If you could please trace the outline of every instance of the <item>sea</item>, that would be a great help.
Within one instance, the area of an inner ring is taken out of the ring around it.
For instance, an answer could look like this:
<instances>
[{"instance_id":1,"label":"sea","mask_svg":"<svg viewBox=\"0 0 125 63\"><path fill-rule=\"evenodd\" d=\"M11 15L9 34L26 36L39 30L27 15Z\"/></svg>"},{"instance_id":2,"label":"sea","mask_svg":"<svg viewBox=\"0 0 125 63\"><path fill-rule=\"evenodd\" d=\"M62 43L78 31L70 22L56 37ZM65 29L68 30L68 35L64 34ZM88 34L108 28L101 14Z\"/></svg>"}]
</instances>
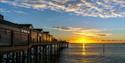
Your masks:
<instances>
[{"instance_id":1,"label":"sea","mask_svg":"<svg viewBox=\"0 0 125 63\"><path fill-rule=\"evenodd\" d=\"M58 56L58 62L55 63L125 63L125 44L123 43L116 44L110 43L112 44L107 43L109 44L69 44L69 48L64 49L61 53L60 56L59 58Z\"/></svg>"}]
</instances>

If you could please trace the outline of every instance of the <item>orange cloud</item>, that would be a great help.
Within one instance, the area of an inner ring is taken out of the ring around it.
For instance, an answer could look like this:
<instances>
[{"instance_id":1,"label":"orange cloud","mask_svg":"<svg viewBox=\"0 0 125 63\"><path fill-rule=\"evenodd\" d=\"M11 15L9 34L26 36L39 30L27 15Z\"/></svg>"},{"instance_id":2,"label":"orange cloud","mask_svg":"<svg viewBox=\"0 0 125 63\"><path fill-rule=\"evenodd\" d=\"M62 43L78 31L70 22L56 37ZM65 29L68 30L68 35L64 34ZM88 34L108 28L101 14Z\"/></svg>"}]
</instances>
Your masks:
<instances>
[{"instance_id":1,"label":"orange cloud","mask_svg":"<svg viewBox=\"0 0 125 63\"><path fill-rule=\"evenodd\" d=\"M103 37L113 35L110 33L104 33L103 30L93 29L82 28L70 27L61 26L60 27L56 27L52 28L60 31L70 32L77 35L87 36L98 37Z\"/></svg>"}]
</instances>

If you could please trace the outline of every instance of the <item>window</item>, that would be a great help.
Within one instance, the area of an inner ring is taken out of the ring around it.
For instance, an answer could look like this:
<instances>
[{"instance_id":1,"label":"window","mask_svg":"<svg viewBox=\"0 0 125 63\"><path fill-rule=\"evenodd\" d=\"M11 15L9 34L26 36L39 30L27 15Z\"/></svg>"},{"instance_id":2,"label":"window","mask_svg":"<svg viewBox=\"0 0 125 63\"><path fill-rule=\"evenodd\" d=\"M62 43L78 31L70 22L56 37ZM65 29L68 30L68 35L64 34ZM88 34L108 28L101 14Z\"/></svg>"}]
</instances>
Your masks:
<instances>
[{"instance_id":1,"label":"window","mask_svg":"<svg viewBox=\"0 0 125 63\"><path fill-rule=\"evenodd\" d=\"M27 30L21 30L21 32L27 33L31 33Z\"/></svg>"}]
</instances>

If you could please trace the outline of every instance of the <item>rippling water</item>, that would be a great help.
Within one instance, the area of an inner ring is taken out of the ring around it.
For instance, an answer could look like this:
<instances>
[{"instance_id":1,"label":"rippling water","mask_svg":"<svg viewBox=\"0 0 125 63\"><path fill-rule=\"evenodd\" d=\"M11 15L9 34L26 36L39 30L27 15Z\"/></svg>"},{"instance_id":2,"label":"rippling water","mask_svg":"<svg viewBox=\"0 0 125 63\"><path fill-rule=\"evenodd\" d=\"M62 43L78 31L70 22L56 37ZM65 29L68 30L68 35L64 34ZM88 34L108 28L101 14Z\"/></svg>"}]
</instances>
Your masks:
<instances>
[{"instance_id":1,"label":"rippling water","mask_svg":"<svg viewBox=\"0 0 125 63\"><path fill-rule=\"evenodd\" d=\"M125 63L125 44L70 44L69 48L64 50L61 55L60 58L59 63Z\"/></svg>"}]
</instances>

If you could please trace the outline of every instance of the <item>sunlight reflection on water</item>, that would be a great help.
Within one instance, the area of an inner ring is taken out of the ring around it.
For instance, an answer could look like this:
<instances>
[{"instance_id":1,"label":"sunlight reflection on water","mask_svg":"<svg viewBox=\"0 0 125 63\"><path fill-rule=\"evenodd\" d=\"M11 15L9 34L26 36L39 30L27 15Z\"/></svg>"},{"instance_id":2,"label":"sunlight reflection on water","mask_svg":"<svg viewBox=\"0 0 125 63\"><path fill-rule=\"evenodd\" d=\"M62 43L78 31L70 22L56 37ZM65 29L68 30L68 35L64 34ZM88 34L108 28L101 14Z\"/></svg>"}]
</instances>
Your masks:
<instances>
[{"instance_id":1,"label":"sunlight reflection on water","mask_svg":"<svg viewBox=\"0 0 125 63\"><path fill-rule=\"evenodd\" d=\"M69 49L64 50L62 56L61 54L60 63L125 63L125 44L104 44L106 45L100 44L70 44L70 45Z\"/></svg>"},{"instance_id":2,"label":"sunlight reflection on water","mask_svg":"<svg viewBox=\"0 0 125 63\"><path fill-rule=\"evenodd\" d=\"M82 55L86 55L86 51L85 44L83 44L82 48L83 46L82 51Z\"/></svg>"}]
</instances>

